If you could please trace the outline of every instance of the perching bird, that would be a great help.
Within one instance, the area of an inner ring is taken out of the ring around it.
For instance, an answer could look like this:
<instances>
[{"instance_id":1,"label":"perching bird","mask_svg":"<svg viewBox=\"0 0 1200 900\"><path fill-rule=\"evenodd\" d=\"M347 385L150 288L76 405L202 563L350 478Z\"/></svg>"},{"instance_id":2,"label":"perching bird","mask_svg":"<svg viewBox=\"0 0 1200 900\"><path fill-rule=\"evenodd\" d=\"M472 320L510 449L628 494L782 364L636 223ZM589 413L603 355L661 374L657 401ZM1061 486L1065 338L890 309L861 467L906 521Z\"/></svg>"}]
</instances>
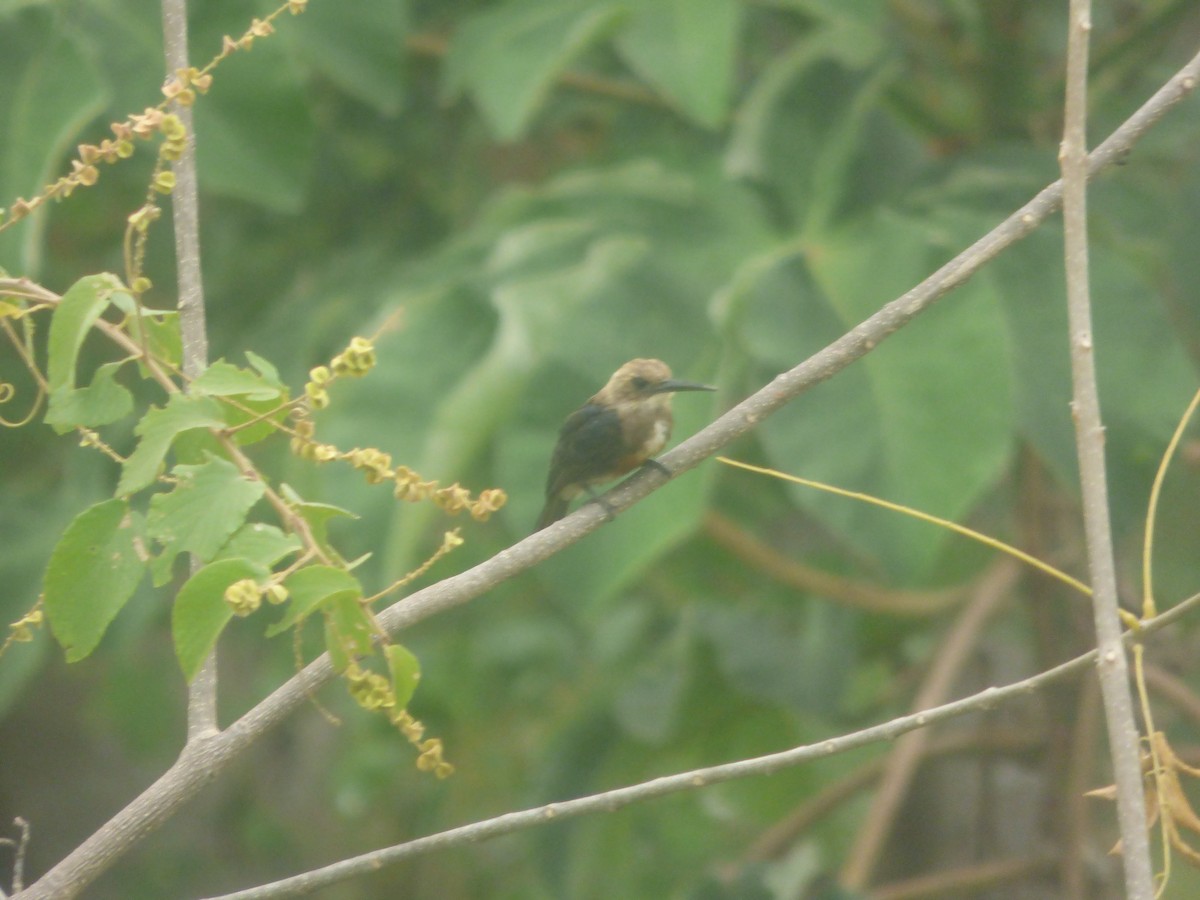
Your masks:
<instances>
[{"instance_id":1,"label":"perching bird","mask_svg":"<svg viewBox=\"0 0 1200 900\"><path fill-rule=\"evenodd\" d=\"M671 394L679 391L716 390L711 386L673 379L669 367L658 359L634 359L621 366L602 389L583 406L568 417L561 430L552 458L546 486L546 502L535 529L540 530L566 515L571 500L596 485L616 479L652 459L666 444L672 429Z\"/></svg>"}]
</instances>

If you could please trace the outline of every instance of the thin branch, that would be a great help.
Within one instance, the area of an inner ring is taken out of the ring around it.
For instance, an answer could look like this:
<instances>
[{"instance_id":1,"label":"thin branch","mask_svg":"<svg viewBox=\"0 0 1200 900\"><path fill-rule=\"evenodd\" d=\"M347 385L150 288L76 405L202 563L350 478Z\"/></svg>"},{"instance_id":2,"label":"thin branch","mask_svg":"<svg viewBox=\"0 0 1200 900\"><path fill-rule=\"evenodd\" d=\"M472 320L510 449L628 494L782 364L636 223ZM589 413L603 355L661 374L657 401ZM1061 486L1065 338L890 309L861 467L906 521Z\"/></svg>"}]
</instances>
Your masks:
<instances>
[{"instance_id":1,"label":"thin branch","mask_svg":"<svg viewBox=\"0 0 1200 900\"><path fill-rule=\"evenodd\" d=\"M890 756L880 756L864 763L848 775L830 784L806 799L784 818L768 828L742 855L736 862L724 867L721 873L722 880L728 884L744 867L780 858L807 832L857 794L869 788L883 776L890 761ZM1001 731L990 728L976 733L958 729L941 733L932 738L924 754L922 762L957 755L1027 755L1038 752L1044 742L1028 729L1015 727Z\"/></svg>"},{"instance_id":2,"label":"thin branch","mask_svg":"<svg viewBox=\"0 0 1200 900\"><path fill-rule=\"evenodd\" d=\"M383 867L424 854L513 833L549 822L597 812L611 812L630 804L745 777L765 775L881 741L892 740L904 734L973 712L991 709L1004 702L1035 693L1052 683L1084 673L1096 663L1097 651L1093 650L1047 671L1003 687L990 687L971 696L835 738L755 758L678 773L606 792L503 815L346 859L322 868L253 888L213 897L207 900L269 900L297 896L346 880L379 871ZM1139 639L1147 632L1160 629L1200 604L1200 593L1184 601L1154 620L1143 623Z\"/></svg>"},{"instance_id":3,"label":"thin branch","mask_svg":"<svg viewBox=\"0 0 1200 900\"><path fill-rule=\"evenodd\" d=\"M906 735L897 741L891 753L884 776L843 866L840 881L844 887L861 892L868 884L912 780L917 771L931 737L930 730L919 730ZM927 677L912 705L915 713L942 702L950 693L986 623L1006 598L1020 570L1014 560L1004 560L996 565L981 584L974 598L962 611L945 638Z\"/></svg>"},{"instance_id":4,"label":"thin branch","mask_svg":"<svg viewBox=\"0 0 1200 900\"><path fill-rule=\"evenodd\" d=\"M958 604L970 591L970 585L924 590L911 590L887 588L867 581L840 576L797 560L760 540L721 513L710 511L705 514L703 525L706 536L746 564L761 571L769 577L788 587L822 596L834 602L859 609L899 616L927 617L942 612Z\"/></svg>"},{"instance_id":5,"label":"thin branch","mask_svg":"<svg viewBox=\"0 0 1200 900\"><path fill-rule=\"evenodd\" d=\"M184 152L173 166L176 182L172 195L172 205L177 271L178 304L182 345L182 371L187 378L195 378L206 368L208 355L204 300L200 262L198 190L194 128L191 107L172 101L170 108L182 120L187 132ZM205 659L189 688L187 738L189 742L214 735L218 732L216 650ZM188 67L187 0L161 0L167 78ZM191 572L195 573L203 564L193 555L190 559Z\"/></svg>"},{"instance_id":6,"label":"thin branch","mask_svg":"<svg viewBox=\"0 0 1200 900\"><path fill-rule=\"evenodd\" d=\"M299 672L217 736L199 745L190 745L172 767L31 887L23 900L71 898L171 815L250 745L306 701L309 694L336 675L325 654ZM1060 206L1062 187L1057 181L936 273L810 359L786 373L661 458L676 475L691 468L752 428L784 403L854 361L1008 247L1030 233ZM606 515L593 504L585 504L580 510L471 569L422 590L398 602L379 615L382 623L393 634L427 617L469 601L562 550L602 524ZM1198 54L1088 157L1092 176L1127 155L1138 139L1170 109L1195 88L1200 71ZM661 485L662 475L645 469L608 493L605 500L613 510L625 509Z\"/></svg>"},{"instance_id":7,"label":"thin branch","mask_svg":"<svg viewBox=\"0 0 1200 900\"><path fill-rule=\"evenodd\" d=\"M1090 0L1071 0L1069 7L1064 132L1060 155L1063 183L1065 259L1075 431L1097 646L1100 654L1099 676L1117 794L1117 810L1122 840L1126 895L1133 900L1153 900L1154 883L1146 824L1138 733L1128 679L1128 665L1121 638L1118 595L1109 516L1103 429L1096 381L1088 267L1086 110L1089 39L1092 25Z\"/></svg>"},{"instance_id":8,"label":"thin branch","mask_svg":"<svg viewBox=\"0 0 1200 900\"><path fill-rule=\"evenodd\" d=\"M961 867L883 886L870 893L872 900L950 900L967 896L971 896L1016 882L1052 872L1057 861L1055 853L988 862Z\"/></svg>"}]
</instances>

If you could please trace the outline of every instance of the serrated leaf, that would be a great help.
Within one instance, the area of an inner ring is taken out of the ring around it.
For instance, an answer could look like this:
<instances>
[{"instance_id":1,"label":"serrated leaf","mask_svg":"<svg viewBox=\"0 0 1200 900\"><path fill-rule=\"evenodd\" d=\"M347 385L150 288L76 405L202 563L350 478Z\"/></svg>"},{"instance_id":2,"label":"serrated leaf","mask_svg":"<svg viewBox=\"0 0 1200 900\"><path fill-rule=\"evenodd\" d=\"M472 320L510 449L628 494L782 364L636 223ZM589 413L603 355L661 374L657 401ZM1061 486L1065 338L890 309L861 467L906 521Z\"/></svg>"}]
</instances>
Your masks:
<instances>
[{"instance_id":1,"label":"serrated leaf","mask_svg":"<svg viewBox=\"0 0 1200 900\"><path fill-rule=\"evenodd\" d=\"M74 283L62 297L52 316L48 341L47 381L51 393L75 387L75 375L78 353L93 325L112 300L114 293L125 290L115 275L104 273L84 277Z\"/></svg>"},{"instance_id":2,"label":"serrated leaf","mask_svg":"<svg viewBox=\"0 0 1200 900\"><path fill-rule=\"evenodd\" d=\"M215 559L246 558L269 569L286 557L301 550L303 545L298 536L285 533L276 526L255 522L246 524L236 531L218 553Z\"/></svg>"},{"instance_id":3,"label":"serrated leaf","mask_svg":"<svg viewBox=\"0 0 1200 900\"><path fill-rule=\"evenodd\" d=\"M176 367L180 365L182 357L182 341L180 329L179 315L176 311L153 310L143 309L139 317L135 310L127 313L126 326L131 337L141 346L143 339L151 356ZM144 375L149 376L140 357L138 363Z\"/></svg>"},{"instance_id":4,"label":"serrated leaf","mask_svg":"<svg viewBox=\"0 0 1200 900\"><path fill-rule=\"evenodd\" d=\"M635 70L669 97L691 118L708 127L719 126L726 117L733 84L735 54L740 26L742 4L737 0L644 0L635 6L633 19L617 40L617 47Z\"/></svg>"},{"instance_id":5,"label":"serrated leaf","mask_svg":"<svg viewBox=\"0 0 1200 900\"><path fill-rule=\"evenodd\" d=\"M541 2L509 2L477 14L457 30L446 61L447 91L470 90L497 136L508 141L519 136L549 93L557 77L570 62L613 27L625 13L619 4L556 4Z\"/></svg>"},{"instance_id":6,"label":"serrated leaf","mask_svg":"<svg viewBox=\"0 0 1200 900\"><path fill-rule=\"evenodd\" d=\"M355 513L331 504L304 501L287 485L283 485L282 493L292 507L308 524L313 537L322 548L329 552L337 553L329 544L327 535L328 523L333 519L343 517L354 519L359 518Z\"/></svg>"},{"instance_id":7,"label":"serrated leaf","mask_svg":"<svg viewBox=\"0 0 1200 900\"><path fill-rule=\"evenodd\" d=\"M282 386L271 382L261 374L243 369L221 359L212 363L198 376L192 382L191 389L193 393L215 396L244 396L257 400L269 400L281 398Z\"/></svg>"},{"instance_id":8,"label":"serrated leaf","mask_svg":"<svg viewBox=\"0 0 1200 900\"><path fill-rule=\"evenodd\" d=\"M168 450L178 435L199 428L223 428L225 423L219 401L209 397L197 397L174 393L165 406L151 408L134 429L141 440L125 464L117 490L118 495L126 496L147 486L154 480Z\"/></svg>"},{"instance_id":9,"label":"serrated leaf","mask_svg":"<svg viewBox=\"0 0 1200 900\"><path fill-rule=\"evenodd\" d=\"M51 555L44 579L45 606L53 634L65 651L69 663L83 659L96 647L110 623L136 589L144 567L137 543L141 523L123 499L111 499L92 506L80 513L66 529Z\"/></svg>"},{"instance_id":10,"label":"serrated leaf","mask_svg":"<svg viewBox=\"0 0 1200 900\"><path fill-rule=\"evenodd\" d=\"M133 410L133 398L129 390L115 380L115 375L125 363L116 362L106 364L98 368L89 387L74 389L66 387L50 393L45 422L50 425L60 434L69 431L76 426L92 427L109 424L130 415Z\"/></svg>"},{"instance_id":11,"label":"serrated leaf","mask_svg":"<svg viewBox=\"0 0 1200 900\"><path fill-rule=\"evenodd\" d=\"M287 611L281 620L268 628L266 636L271 637L288 629L305 618L313 611L324 603L347 598L356 600L362 596L361 586L355 578L343 569L322 565L313 565L301 569L291 574L284 582L289 594Z\"/></svg>"},{"instance_id":12,"label":"serrated leaf","mask_svg":"<svg viewBox=\"0 0 1200 900\"><path fill-rule=\"evenodd\" d=\"M421 675L419 661L415 655L404 646L396 644L389 644L384 648L391 676L396 709L401 710L406 708L415 692Z\"/></svg>"},{"instance_id":13,"label":"serrated leaf","mask_svg":"<svg viewBox=\"0 0 1200 900\"><path fill-rule=\"evenodd\" d=\"M154 565L156 581L167 575L177 554L185 552L193 553L203 562L209 561L236 530L244 524L246 514L264 493L266 486L261 480L247 479L233 463L211 456L205 463L198 465L176 465L172 472L180 480L170 492L152 496L146 524L147 535L164 548Z\"/></svg>"},{"instance_id":14,"label":"serrated leaf","mask_svg":"<svg viewBox=\"0 0 1200 900\"><path fill-rule=\"evenodd\" d=\"M226 559L209 564L198 571L182 586L176 598L172 613L172 631L176 654L186 679L190 683L216 644L221 632L233 616L233 611L224 599L225 590L234 583L246 579L264 581L269 575L268 570L246 559Z\"/></svg>"},{"instance_id":15,"label":"serrated leaf","mask_svg":"<svg viewBox=\"0 0 1200 900\"><path fill-rule=\"evenodd\" d=\"M244 350L244 355L252 367L270 383L279 386L281 389L285 387L279 375L277 368L268 360L250 350Z\"/></svg>"},{"instance_id":16,"label":"serrated leaf","mask_svg":"<svg viewBox=\"0 0 1200 900\"><path fill-rule=\"evenodd\" d=\"M330 599L325 624L326 646L336 671L343 672L353 657L370 654L372 647L372 626L365 610L355 596L341 595Z\"/></svg>"}]
</instances>

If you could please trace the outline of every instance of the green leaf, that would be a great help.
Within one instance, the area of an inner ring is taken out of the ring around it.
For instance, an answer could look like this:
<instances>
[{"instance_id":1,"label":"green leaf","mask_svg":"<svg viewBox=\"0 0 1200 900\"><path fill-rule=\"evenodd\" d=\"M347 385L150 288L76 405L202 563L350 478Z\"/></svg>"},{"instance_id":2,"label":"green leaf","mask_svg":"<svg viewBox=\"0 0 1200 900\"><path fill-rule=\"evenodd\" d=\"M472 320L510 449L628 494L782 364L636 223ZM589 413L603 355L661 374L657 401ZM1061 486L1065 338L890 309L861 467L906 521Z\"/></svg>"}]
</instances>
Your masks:
<instances>
[{"instance_id":1,"label":"green leaf","mask_svg":"<svg viewBox=\"0 0 1200 900\"><path fill-rule=\"evenodd\" d=\"M740 30L742 4L736 0L643 0L632 7L635 11L634 17L618 38L617 46L632 68L675 102L685 114L710 129L721 125L727 116L733 83L735 55Z\"/></svg>"},{"instance_id":2,"label":"green leaf","mask_svg":"<svg viewBox=\"0 0 1200 900\"><path fill-rule=\"evenodd\" d=\"M267 359L247 349L243 351L246 358L253 368L269 383L278 386L282 391L286 389L275 366Z\"/></svg>"},{"instance_id":3,"label":"green leaf","mask_svg":"<svg viewBox=\"0 0 1200 900\"><path fill-rule=\"evenodd\" d=\"M298 213L306 198L316 144L314 123L301 81L286 57L282 43L275 40L256 41L252 52L240 54L223 69L211 90L195 108L195 132L201 136L197 150L201 181L211 190L279 212ZM219 47L229 19L212 12L199 20L193 38L196 46ZM229 14L245 14L241 4L226 4Z\"/></svg>"},{"instance_id":4,"label":"green leaf","mask_svg":"<svg viewBox=\"0 0 1200 900\"><path fill-rule=\"evenodd\" d=\"M74 283L63 296L53 313L48 342L48 357L47 380L51 393L74 388L78 353L93 325L112 300L115 293L125 291L116 276L105 273L85 277Z\"/></svg>"},{"instance_id":5,"label":"green leaf","mask_svg":"<svg viewBox=\"0 0 1200 900\"><path fill-rule=\"evenodd\" d=\"M415 691L420 678L420 663L416 656L404 646L396 644L389 644L385 648L397 710L406 709Z\"/></svg>"},{"instance_id":6,"label":"green leaf","mask_svg":"<svg viewBox=\"0 0 1200 900\"><path fill-rule=\"evenodd\" d=\"M61 434L66 432L78 425L91 427L109 424L130 415L133 410L133 396L128 390L114 379L124 362L107 363L98 368L90 385L81 389L62 388L50 394L45 421Z\"/></svg>"},{"instance_id":7,"label":"green leaf","mask_svg":"<svg viewBox=\"0 0 1200 900\"><path fill-rule=\"evenodd\" d=\"M287 534L275 526L262 523L252 522L244 525L236 531L226 544L219 551L215 559L242 558L250 560L269 569L286 557L301 550L303 545L299 537L293 534Z\"/></svg>"},{"instance_id":8,"label":"green leaf","mask_svg":"<svg viewBox=\"0 0 1200 900\"><path fill-rule=\"evenodd\" d=\"M283 36L294 40L298 45L303 62L321 72L340 88L385 116L395 116L402 108L407 82L404 59L409 16L408 4L403 2L357 4L350 15L339 4L319 3L308 4L304 14L290 21L280 29Z\"/></svg>"},{"instance_id":9,"label":"green leaf","mask_svg":"<svg viewBox=\"0 0 1200 900\"><path fill-rule=\"evenodd\" d=\"M326 618L325 625L326 646L336 671L343 672L353 657L371 653L373 628L366 611L355 595L339 594L330 599L327 607L329 614Z\"/></svg>"},{"instance_id":10,"label":"green leaf","mask_svg":"<svg viewBox=\"0 0 1200 900\"><path fill-rule=\"evenodd\" d=\"M327 535L328 523L333 519L342 517L357 519L357 515L351 511L329 504L305 501L286 483L281 489L283 496L297 513L307 522L314 538L321 547L327 551L336 553L329 544Z\"/></svg>"},{"instance_id":11,"label":"green leaf","mask_svg":"<svg viewBox=\"0 0 1200 900\"><path fill-rule=\"evenodd\" d=\"M164 407L154 407L149 410L135 428L135 432L141 439L125 464L117 490L118 495L126 496L144 488L154 480L168 450L179 435L196 428L223 428L226 424L218 401L212 398L173 394Z\"/></svg>"},{"instance_id":12,"label":"green leaf","mask_svg":"<svg viewBox=\"0 0 1200 900\"><path fill-rule=\"evenodd\" d=\"M135 590L142 574L144 563L138 545L140 521L123 499L111 499L92 506L80 513L66 529L52 553L44 577L45 607L54 636L63 647L69 663L83 659L96 647L108 626Z\"/></svg>"},{"instance_id":13,"label":"green leaf","mask_svg":"<svg viewBox=\"0 0 1200 900\"><path fill-rule=\"evenodd\" d=\"M192 381L191 389L193 393L214 396L243 396L257 400L268 400L279 399L283 392L283 386L258 373L243 369L221 359L212 363Z\"/></svg>"},{"instance_id":14,"label":"green leaf","mask_svg":"<svg viewBox=\"0 0 1200 900\"><path fill-rule=\"evenodd\" d=\"M322 604L349 597L356 600L362 596L362 590L358 581L344 569L322 565L313 565L298 570L285 579L284 584L289 593L288 608L283 618L268 628L267 637L281 633L301 621Z\"/></svg>"},{"instance_id":15,"label":"green leaf","mask_svg":"<svg viewBox=\"0 0 1200 900\"><path fill-rule=\"evenodd\" d=\"M555 81L569 63L608 32L625 13L616 3L547 3L542 0L516 0L477 14L456 31L446 62L446 89L453 94L465 88L470 91L499 139L511 140L520 136L550 92Z\"/></svg>"},{"instance_id":16,"label":"green leaf","mask_svg":"<svg viewBox=\"0 0 1200 900\"><path fill-rule=\"evenodd\" d=\"M151 310L143 309L140 316L134 311L127 312L127 325L130 335L140 346L143 341L143 330L146 347L151 356L175 367L180 366L182 357L182 340L180 331L179 314L174 311ZM144 376L149 377L143 362L139 357L139 364Z\"/></svg>"},{"instance_id":17,"label":"green leaf","mask_svg":"<svg viewBox=\"0 0 1200 900\"><path fill-rule=\"evenodd\" d=\"M956 521L1001 477L1013 449L1014 423L1009 339L993 279L983 272L957 290L954 301L928 311L857 364L806 393L802 401L784 408L763 423L759 433L772 467L852 490L861 491ZM784 258L775 270L764 271L745 313L741 338L765 368L802 358L840 335L934 268L936 256L929 233L919 222L885 212L831 232L807 253L808 265ZM864 555L874 556L908 578L925 572L950 534L911 518L805 488L788 487L793 497Z\"/></svg>"},{"instance_id":18,"label":"green leaf","mask_svg":"<svg viewBox=\"0 0 1200 900\"><path fill-rule=\"evenodd\" d=\"M246 559L226 559L209 564L198 571L182 586L176 598L172 613L172 631L177 657L188 683L192 681L206 658L212 651L222 630L233 616L233 611L224 599L225 590L235 582L251 578L261 583L269 577L269 570Z\"/></svg>"},{"instance_id":19,"label":"green leaf","mask_svg":"<svg viewBox=\"0 0 1200 900\"><path fill-rule=\"evenodd\" d=\"M238 444L247 445L264 439L276 432L273 423L281 422L288 413L283 407L287 400L287 389L280 383L276 371L264 360L255 356L256 368L265 365L265 369L257 372L241 368L221 360L216 361L197 377L191 387L192 392L212 396L236 397L239 407L225 405L226 424L231 428L264 416L268 418L233 433Z\"/></svg>"},{"instance_id":20,"label":"green leaf","mask_svg":"<svg viewBox=\"0 0 1200 900\"><path fill-rule=\"evenodd\" d=\"M66 151L77 141L83 128L105 107L107 78L90 62L94 57L64 28L57 10L44 9L6 18L0 30L0 59L5 69L0 97L0 191L0 205L7 207L15 197L31 197L58 176ZM41 265L42 243L48 219L45 207L18 228L0 234L0 264L15 273L36 275Z\"/></svg>"},{"instance_id":21,"label":"green leaf","mask_svg":"<svg viewBox=\"0 0 1200 900\"><path fill-rule=\"evenodd\" d=\"M640 740L653 744L664 744L678 728L688 684L692 681L695 668L694 655L695 637L692 626L685 622L658 645L643 652L637 664L627 675L614 703L614 718L622 729Z\"/></svg>"},{"instance_id":22,"label":"green leaf","mask_svg":"<svg viewBox=\"0 0 1200 900\"><path fill-rule=\"evenodd\" d=\"M152 496L146 524L147 535L163 546L163 552L154 564L156 582L161 583L169 578L171 564L179 553L192 552L203 562L209 561L236 530L244 524L246 514L263 495L267 485L260 480L246 478L233 463L220 458L211 457L201 465L176 465L172 473L180 480L170 492Z\"/></svg>"}]
</instances>

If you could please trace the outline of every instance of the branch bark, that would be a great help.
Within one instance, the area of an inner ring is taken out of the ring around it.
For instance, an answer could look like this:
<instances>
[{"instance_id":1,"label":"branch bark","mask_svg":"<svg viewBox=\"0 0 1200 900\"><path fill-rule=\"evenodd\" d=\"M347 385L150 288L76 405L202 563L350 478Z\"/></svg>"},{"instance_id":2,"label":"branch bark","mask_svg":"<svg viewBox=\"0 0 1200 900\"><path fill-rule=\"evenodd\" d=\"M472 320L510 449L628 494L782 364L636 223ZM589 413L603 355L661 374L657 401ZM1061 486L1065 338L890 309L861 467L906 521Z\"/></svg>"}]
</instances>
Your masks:
<instances>
[{"instance_id":1,"label":"branch bark","mask_svg":"<svg viewBox=\"0 0 1200 900\"><path fill-rule=\"evenodd\" d=\"M1090 297L1086 198L1088 170L1086 128L1087 81L1091 12L1091 0L1071 0L1069 7L1065 111L1060 160L1063 177L1063 207L1067 300L1073 392L1072 402L1095 627L1099 657L1099 675L1117 794L1117 806L1127 898L1149 900L1154 897L1154 883L1146 824L1138 735L1128 677L1128 666L1122 639L1116 576L1109 515L1103 427L1096 380Z\"/></svg>"},{"instance_id":2,"label":"branch bark","mask_svg":"<svg viewBox=\"0 0 1200 900\"><path fill-rule=\"evenodd\" d=\"M177 272L178 304L182 345L182 371L190 378L195 378L206 368L208 355L205 310L201 273L195 139L191 107L173 101L171 111L180 117L187 131L185 150L172 168L177 182L171 196ZM217 666L215 650L205 661L188 690L187 740L191 742L217 733ZM167 77L189 66L186 0L161 0ZM203 564L193 556L189 562L194 574Z\"/></svg>"},{"instance_id":3,"label":"branch bark","mask_svg":"<svg viewBox=\"0 0 1200 900\"><path fill-rule=\"evenodd\" d=\"M828 378L863 355L1011 245L1027 235L1059 208L1062 198L1061 181L1048 186L996 228L921 283L809 359L779 377L661 458L676 475L694 466L752 428L766 416L808 388ZM310 693L335 676L326 654L290 679L224 731L202 742L190 743L169 770L24 893L23 900L72 897L165 820L225 768L238 754L307 700ZM378 617L392 634L441 611L460 605L561 551L604 523L607 516L592 503L469 570L424 589L392 605ZM1089 177L1125 157L1140 137L1171 108L1194 89L1200 74L1200 58L1198 54L1088 157ZM605 495L611 509L622 511L660 486L663 476L655 470L643 470Z\"/></svg>"}]
</instances>

